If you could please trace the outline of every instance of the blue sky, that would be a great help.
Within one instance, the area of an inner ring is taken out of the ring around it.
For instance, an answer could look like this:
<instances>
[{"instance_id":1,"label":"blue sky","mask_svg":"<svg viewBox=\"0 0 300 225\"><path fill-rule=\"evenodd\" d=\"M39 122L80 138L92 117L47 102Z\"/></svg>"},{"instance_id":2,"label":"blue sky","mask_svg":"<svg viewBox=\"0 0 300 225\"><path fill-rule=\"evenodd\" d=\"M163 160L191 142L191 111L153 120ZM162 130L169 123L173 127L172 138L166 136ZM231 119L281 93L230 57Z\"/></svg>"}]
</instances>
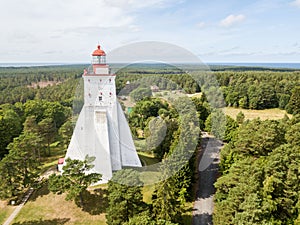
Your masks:
<instances>
[{"instance_id":1,"label":"blue sky","mask_svg":"<svg viewBox=\"0 0 300 225\"><path fill-rule=\"evenodd\" d=\"M142 41L163 41L183 47L199 57L203 62L299 62L300 56L300 0L243 0L212 0L208 1L200 0L73 0L24 0L1 0L0 17L1 34L0 39L0 62L89 62L91 52L99 41L107 52L119 47L132 43Z\"/></svg>"}]
</instances>

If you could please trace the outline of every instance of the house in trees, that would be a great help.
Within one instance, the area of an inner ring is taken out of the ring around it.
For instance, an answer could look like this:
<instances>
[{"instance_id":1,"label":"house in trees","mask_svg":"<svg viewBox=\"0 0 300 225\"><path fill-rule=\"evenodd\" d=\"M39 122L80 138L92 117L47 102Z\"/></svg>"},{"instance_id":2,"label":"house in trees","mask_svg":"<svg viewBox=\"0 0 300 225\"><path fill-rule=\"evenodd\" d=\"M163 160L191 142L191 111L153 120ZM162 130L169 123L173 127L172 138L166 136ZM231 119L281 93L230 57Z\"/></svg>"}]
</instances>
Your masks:
<instances>
[{"instance_id":1,"label":"house in trees","mask_svg":"<svg viewBox=\"0 0 300 225\"><path fill-rule=\"evenodd\" d=\"M158 92L159 91L159 87L157 85L154 85L150 86L151 91L154 92Z\"/></svg>"},{"instance_id":2,"label":"house in trees","mask_svg":"<svg viewBox=\"0 0 300 225\"><path fill-rule=\"evenodd\" d=\"M58 171L62 171L62 168L64 164L64 158L59 158L58 161L57 169Z\"/></svg>"}]
</instances>

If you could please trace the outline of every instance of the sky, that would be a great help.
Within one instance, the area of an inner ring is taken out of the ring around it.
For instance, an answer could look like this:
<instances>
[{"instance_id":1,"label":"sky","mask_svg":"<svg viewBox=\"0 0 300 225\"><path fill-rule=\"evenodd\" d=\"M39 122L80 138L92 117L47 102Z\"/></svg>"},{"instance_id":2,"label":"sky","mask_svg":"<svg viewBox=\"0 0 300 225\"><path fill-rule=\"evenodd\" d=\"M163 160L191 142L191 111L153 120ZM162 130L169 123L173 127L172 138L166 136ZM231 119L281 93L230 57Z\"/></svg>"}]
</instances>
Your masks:
<instances>
[{"instance_id":1,"label":"sky","mask_svg":"<svg viewBox=\"0 0 300 225\"><path fill-rule=\"evenodd\" d=\"M0 0L0 25L1 29L0 42L0 63L17 62L54 62L85 63L90 62L90 55L99 42L106 52L137 42L150 41L159 41L177 45L196 55L204 62L299 62L300 56L300 0L209 0L86 0Z\"/></svg>"}]
</instances>

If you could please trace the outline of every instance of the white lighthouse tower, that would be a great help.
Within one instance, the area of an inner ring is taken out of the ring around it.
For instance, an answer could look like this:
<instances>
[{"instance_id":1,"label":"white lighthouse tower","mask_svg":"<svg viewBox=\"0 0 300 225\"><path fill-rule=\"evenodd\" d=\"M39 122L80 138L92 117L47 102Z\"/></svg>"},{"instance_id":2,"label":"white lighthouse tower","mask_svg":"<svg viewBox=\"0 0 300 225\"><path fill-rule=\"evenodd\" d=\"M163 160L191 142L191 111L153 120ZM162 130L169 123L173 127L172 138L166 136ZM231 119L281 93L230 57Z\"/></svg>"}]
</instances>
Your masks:
<instances>
[{"instance_id":1,"label":"white lighthouse tower","mask_svg":"<svg viewBox=\"0 0 300 225\"><path fill-rule=\"evenodd\" d=\"M131 132L122 109L116 98L115 75L110 73L110 69L106 62L106 55L99 44L97 48L92 54L92 67L84 71L83 77L84 81L84 104L76 124L72 138L66 154L66 158L77 159L83 160L87 154L96 158L94 162L94 167L91 172L96 172L102 174L102 179L101 183L104 183L111 179L113 171L120 170L123 166L136 167L142 167L134 145Z\"/></svg>"}]
</instances>

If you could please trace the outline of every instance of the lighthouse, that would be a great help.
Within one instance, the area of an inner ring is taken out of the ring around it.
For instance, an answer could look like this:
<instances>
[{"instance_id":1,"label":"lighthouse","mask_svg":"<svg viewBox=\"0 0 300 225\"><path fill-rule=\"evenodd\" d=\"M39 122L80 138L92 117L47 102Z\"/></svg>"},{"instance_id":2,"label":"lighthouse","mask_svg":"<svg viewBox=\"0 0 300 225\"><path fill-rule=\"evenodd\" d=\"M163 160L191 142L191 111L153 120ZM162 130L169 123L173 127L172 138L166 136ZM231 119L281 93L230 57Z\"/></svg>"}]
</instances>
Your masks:
<instances>
[{"instance_id":1,"label":"lighthouse","mask_svg":"<svg viewBox=\"0 0 300 225\"><path fill-rule=\"evenodd\" d=\"M141 163L137 154L132 137L131 132L124 113L117 99L116 92L115 81L116 75L111 73L109 66L106 63L106 54L101 48L99 44L96 49L92 54L92 66L87 70L85 70L82 76L84 81L84 104L77 121L65 158L84 160L86 155L95 157L94 166L90 172L102 174L102 180L98 183L105 183L111 179L113 171L121 170L124 167L141 167Z\"/></svg>"}]
</instances>

